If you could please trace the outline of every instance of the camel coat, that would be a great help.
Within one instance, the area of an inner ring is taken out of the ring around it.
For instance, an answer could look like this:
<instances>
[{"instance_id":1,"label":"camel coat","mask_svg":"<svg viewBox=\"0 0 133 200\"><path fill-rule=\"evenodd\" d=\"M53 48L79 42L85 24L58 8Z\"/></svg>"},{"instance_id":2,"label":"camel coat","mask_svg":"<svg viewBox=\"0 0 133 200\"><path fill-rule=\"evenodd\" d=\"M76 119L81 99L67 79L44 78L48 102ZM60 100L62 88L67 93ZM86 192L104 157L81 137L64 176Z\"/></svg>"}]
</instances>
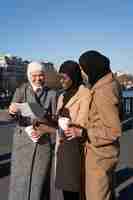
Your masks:
<instances>
[{"instance_id":1,"label":"camel coat","mask_svg":"<svg viewBox=\"0 0 133 200\"><path fill-rule=\"evenodd\" d=\"M89 140L86 143L85 151L86 167L86 200L112 200L113 192L112 194L113 188L113 180L114 170L118 161L120 147L119 146L119 141L118 139L121 135L121 128L119 116L119 91L117 90L117 86L111 72L97 82L90 91L88 91L91 95L91 99L89 103L89 108L90 107L89 111L88 120L88 136Z\"/></svg>"},{"instance_id":2,"label":"camel coat","mask_svg":"<svg viewBox=\"0 0 133 200\"><path fill-rule=\"evenodd\" d=\"M81 173L80 175L81 170L80 165L81 167L80 152L80 144L79 139L76 138L69 141L67 140L62 143L59 144L57 153L57 157L56 178L56 187L62 190L76 192L80 192L81 184ZM90 97L88 94L88 89L81 85L75 95L69 100L65 106L68 110L70 115L70 117L73 123L85 127L87 126L88 120L87 118L89 110L89 104L88 104ZM58 100L57 110L59 110L63 105L63 95L61 95Z\"/></svg>"}]
</instances>

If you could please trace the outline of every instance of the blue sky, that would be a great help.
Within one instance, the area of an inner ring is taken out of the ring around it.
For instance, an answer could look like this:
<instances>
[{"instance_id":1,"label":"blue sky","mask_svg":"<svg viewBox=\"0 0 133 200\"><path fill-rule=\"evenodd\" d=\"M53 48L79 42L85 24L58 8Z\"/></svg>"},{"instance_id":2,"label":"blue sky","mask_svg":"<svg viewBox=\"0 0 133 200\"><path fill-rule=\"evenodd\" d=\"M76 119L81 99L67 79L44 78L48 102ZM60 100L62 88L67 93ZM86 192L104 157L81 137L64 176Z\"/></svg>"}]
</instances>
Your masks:
<instances>
[{"instance_id":1,"label":"blue sky","mask_svg":"<svg viewBox=\"0 0 133 200\"><path fill-rule=\"evenodd\" d=\"M57 64L61 64L64 60L71 59L78 60L79 55L86 50L91 50L93 49L98 50L103 53L111 59L111 65L113 70L124 70L132 72L133 62L133 0L113 0L109 1L105 0L62 0L14 0L6 1L1 1L0 10L0 53L10 53L21 57L24 59L34 59L32 60L42 59L51 61Z\"/></svg>"}]
</instances>

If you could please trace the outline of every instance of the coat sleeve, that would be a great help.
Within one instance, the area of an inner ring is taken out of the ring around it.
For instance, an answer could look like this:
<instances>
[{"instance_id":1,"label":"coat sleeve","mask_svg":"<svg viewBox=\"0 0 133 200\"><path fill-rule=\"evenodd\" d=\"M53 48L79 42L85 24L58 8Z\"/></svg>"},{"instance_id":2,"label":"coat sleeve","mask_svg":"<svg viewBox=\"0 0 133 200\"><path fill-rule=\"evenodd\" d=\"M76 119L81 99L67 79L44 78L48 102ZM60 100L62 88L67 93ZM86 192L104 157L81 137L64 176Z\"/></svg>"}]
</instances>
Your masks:
<instances>
[{"instance_id":1,"label":"coat sleeve","mask_svg":"<svg viewBox=\"0 0 133 200\"><path fill-rule=\"evenodd\" d=\"M25 100L25 90L26 86L24 85L20 86L22 87L16 88L16 90L13 96L12 101L13 102L19 103L23 103Z\"/></svg>"},{"instance_id":2,"label":"coat sleeve","mask_svg":"<svg viewBox=\"0 0 133 200\"><path fill-rule=\"evenodd\" d=\"M91 97L88 93L88 96L85 96L80 99L79 112L78 110L77 117L75 123L83 127L83 128L87 128L88 124L89 109L90 101L91 101Z\"/></svg>"},{"instance_id":3,"label":"coat sleeve","mask_svg":"<svg viewBox=\"0 0 133 200\"><path fill-rule=\"evenodd\" d=\"M18 88L16 88L16 90L14 94L12 99L12 103L22 103L26 102L26 90L27 84L24 84ZM29 117L22 116L19 112L19 115L15 115L14 118L20 126L27 126L31 124L32 123L32 119Z\"/></svg>"},{"instance_id":4,"label":"coat sleeve","mask_svg":"<svg viewBox=\"0 0 133 200\"><path fill-rule=\"evenodd\" d=\"M106 145L111 143L121 136L121 127L119 115L118 103L119 103L118 99L110 89L110 93L107 91L105 89L103 93L103 90L100 94L100 91L94 98L95 104L97 111L96 119L93 120L93 127L92 127L88 129L88 133L91 143L93 143L94 146L99 146Z\"/></svg>"}]
</instances>

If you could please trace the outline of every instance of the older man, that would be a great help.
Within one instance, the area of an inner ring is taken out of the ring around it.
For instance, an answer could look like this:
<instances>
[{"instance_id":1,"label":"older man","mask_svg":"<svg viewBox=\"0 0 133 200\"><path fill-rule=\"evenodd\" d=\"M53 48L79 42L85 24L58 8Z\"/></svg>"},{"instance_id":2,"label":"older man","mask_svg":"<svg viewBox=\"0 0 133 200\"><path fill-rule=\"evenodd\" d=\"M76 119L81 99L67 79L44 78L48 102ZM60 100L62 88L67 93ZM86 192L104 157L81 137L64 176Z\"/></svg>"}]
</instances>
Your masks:
<instances>
[{"instance_id":1,"label":"older man","mask_svg":"<svg viewBox=\"0 0 133 200\"><path fill-rule=\"evenodd\" d=\"M46 84L47 72L47 67L43 64L39 62L33 62L28 65L27 71L28 83L24 84L19 88L16 91L11 104L9 107L9 113L15 116L15 118L18 118L19 123L15 132L13 140L12 165L11 172L11 180L9 196L9 200L49 200L49 171L51 164L52 149L51 144L51 139L49 135L42 136L38 143L33 143L33 142L25 131L25 127L32 124L32 120L28 118L27 119L22 116L17 117L19 111L15 103L25 103L23 102L33 103L42 107L45 117L48 113L49 115L55 114L56 108L56 92L48 88Z\"/></svg>"}]
</instances>

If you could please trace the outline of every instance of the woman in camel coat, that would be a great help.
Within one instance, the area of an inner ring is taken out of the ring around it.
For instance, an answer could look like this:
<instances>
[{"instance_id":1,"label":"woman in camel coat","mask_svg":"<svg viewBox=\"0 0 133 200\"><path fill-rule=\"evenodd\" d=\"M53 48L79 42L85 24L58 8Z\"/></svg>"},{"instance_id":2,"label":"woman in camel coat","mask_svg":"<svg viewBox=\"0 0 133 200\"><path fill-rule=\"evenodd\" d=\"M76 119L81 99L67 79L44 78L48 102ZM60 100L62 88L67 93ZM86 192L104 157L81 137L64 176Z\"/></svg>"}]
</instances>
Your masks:
<instances>
[{"instance_id":1,"label":"woman in camel coat","mask_svg":"<svg viewBox=\"0 0 133 200\"><path fill-rule=\"evenodd\" d=\"M61 78L61 82L64 89L64 93L59 97L57 107L57 112L60 112L61 115L65 115L67 113L67 117L69 117L72 123L85 127L86 127L88 121L86 116L87 116L89 108L88 105L89 98L90 98L88 94L88 89L83 86L82 83L81 72L78 64L72 61L65 61L61 66L59 72L62 77ZM69 137L67 135L65 140L59 144L57 152L57 156L56 177L56 187L62 190L64 195L64 199L67 200L65 199L79 200L80 196L81 184L81 165L80 160L81 162L80 151L80 138L75 136Z\"/></svg>"},{"instance_id":2,"label":"woman in camel coat","mask_svg":"<svg viewBox=\"0 0 133 200\"><path fill-rule=\"evenodd\" d=\"M91 87L88 94L91 94L91 99L89 103L88 126L88 140L86 143L85 151L86 169L86 200L114 200L114 179L116 164L117 166L120 151L119 138L121 135L121 128L119 115L120 93L117 83L114 78L109 65L110 63L108 58L95 51L88 51L80 56L79 62L83 70L88 76Z\"/></svg>"}]
</instances>

